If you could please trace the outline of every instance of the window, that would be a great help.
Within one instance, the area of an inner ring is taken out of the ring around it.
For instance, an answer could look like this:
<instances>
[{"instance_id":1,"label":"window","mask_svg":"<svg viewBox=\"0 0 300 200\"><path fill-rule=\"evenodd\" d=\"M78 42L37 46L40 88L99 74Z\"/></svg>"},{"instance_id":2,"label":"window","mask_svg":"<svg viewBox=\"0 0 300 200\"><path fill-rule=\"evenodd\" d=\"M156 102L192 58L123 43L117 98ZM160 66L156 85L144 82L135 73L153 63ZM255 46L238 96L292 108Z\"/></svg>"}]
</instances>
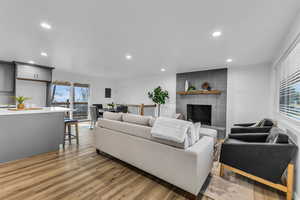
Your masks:
<instances>
[{"instance_id":1,"label":"window","mask_svg":"<svg viewBox=\"0 0 300 200\"><path fill-rule=\"evenodd\" d=\"M300 43L298 43L293 49L279 65L278 75L280 80L279 93L279 111L283 114L287 116L295 119L300 121Z\"/></svg>"},{"instance_id":2,"label":"window","mask_svg":"<svg viewBox=\"0 0 300 200\"><path fill-rule=\"evenodd\" d=\"M73 113L73 118L76 119L87 119L88 117L88 108L89 90L89 85L84 84L74 83L74 96L73 103L75 111Z\"/></svg>"},{"instance_id":3,"label":"window","mask_svg":"<svg viewBox=\"0 0 300 200\"><path fill-rule=\"evenodd\" d=\"M55 106L64 107L70 107L70 94L71 84L67 82L63 83L64 82L54 82L52 85L51 105Z\"/></svg>"},{"instance_id":4,"label":"window","mask_svg":"<svg viewBox=\"0 0 300 200\"><path fill-rule=\"evenodd\" d=\"M89 85L85 84L76 83L72 84L68 82L59 82L55 81L57 82L53 82L52 86L51 105L53 106L64 107L73 108L74 110L69 113L67 117L73 118L74 119L83 120L88 119L88 111L89 89Z\"/></svg>"}]
</instances>

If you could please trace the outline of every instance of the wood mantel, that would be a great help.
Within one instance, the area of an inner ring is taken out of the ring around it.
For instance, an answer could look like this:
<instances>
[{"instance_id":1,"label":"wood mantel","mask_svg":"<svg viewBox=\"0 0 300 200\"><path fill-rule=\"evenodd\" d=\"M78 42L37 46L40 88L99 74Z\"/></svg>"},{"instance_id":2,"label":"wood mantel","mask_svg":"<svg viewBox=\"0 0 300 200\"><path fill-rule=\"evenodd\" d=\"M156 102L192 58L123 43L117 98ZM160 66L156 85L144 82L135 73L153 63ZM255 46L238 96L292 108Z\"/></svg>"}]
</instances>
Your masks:
<instances>
[{"instance_id":1,"label":"wood mantel","mask_svg":"<svg viewBox=\"0 0 300 200\"><path fill-rule=\"evenodd\" d=\"M182 95L202 95L200 94L205 95L205 94L208 95L216 95L221 94L221 91L219 90L209 90L211 91L203 90L192 90L190 91L183 91L177 92L177 94Z\"/></svg>"}]
</instances>

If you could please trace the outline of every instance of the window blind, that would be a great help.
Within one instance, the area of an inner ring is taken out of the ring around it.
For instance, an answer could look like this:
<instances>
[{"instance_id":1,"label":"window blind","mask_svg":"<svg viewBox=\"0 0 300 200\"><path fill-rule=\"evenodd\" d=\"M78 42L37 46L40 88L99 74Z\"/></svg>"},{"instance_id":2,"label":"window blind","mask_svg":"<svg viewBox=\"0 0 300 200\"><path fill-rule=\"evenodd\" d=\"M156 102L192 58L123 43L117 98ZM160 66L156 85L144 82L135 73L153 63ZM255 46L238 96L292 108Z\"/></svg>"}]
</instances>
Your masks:
<instances>
[{"instance_id":1,"label":"window blind","mask_svg":"<svg viewBox=\"0 0 300 200\"><path fill-rule=\"evenodd\" d=\"M279 72L278 77L280 78L279 95L279 111L283 114L287 116L295 119L300 121L300 43L298 43L290 53L286 57L280 64L278 72Z\"/></svg>"}]
</instances>

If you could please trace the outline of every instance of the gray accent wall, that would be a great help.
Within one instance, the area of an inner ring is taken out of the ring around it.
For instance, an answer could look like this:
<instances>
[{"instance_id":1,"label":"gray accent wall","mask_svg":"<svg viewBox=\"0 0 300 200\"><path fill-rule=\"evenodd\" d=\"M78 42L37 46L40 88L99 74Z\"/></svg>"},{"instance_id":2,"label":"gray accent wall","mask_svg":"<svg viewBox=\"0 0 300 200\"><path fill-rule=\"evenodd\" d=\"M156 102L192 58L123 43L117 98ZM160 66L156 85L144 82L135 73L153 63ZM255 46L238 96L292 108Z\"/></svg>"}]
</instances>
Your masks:
<instances>
[{"instance_id":1,"label":"gray accent wall","mask_svg":"<svg viewBox=\"0 0 300 200\"><path fill-rule=\"evenodd\" d=\"M208 82L213 90L220 90L222 94L216 95L209 95L205 94L195 95L182 95L176 94L176 113L182 113L186 118L187 114L187 104L210 105L212 105L212 126L226 127L226 115L227 93L227 69L217 69L215 70L210 70L194 72L185 73L181 73L176 75L176 92L183 91L185 90L185 81L188 80L191 85L195 86L197 90L201 90L201 87L204 82Z\"/></svg>"}]
</instances>

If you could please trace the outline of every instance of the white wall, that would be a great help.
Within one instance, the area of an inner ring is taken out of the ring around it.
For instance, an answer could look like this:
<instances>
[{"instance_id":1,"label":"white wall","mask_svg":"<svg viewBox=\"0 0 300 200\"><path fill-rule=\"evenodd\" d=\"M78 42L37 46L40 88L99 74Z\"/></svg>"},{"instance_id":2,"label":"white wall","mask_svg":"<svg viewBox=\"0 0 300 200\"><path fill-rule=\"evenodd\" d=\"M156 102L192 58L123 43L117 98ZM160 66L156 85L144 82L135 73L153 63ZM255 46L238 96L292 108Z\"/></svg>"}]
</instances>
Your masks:
<instances>
[{"instance_id":1,"label":"white wall","mask_svg":"<svg viewBox=\"0 0 300 200\"><path fill-rule=\"evenodd\" d=\"M228 69L227 96L227 133L232 125L236 123L255 122L271 115L270 96L270 74L271 70L270 68L270 64L259 64L261 65L256 65L237 67L232 67Z\"/></svg>"},{"instance_id":2,"label":"white wall","mask_svg":"<svg viewBox=\"0 0 300 200\"><path fill-rule=\"evenodd\" d=\"M97 77L85 75L83 75L75 73L71 73L55 69L53 72L53 81L64 81L75 82L85 84L90 84L90 104L102 103L103 104L110 103L114 101L115 95L115 82L113 79L109 79L101 77ZM112 88L112 98L104 98L105 96L105 88Z\"/></svg>"},{"instance_id":3,"label":"white wall","mask_svg":"<svg viewBox=\"0 0 300 200\"><path fill-rule=\"evenodd\" d=\"M167 104L162 107L161 116L170 116L175 114L176 110L175 106L176 106L176 74L167 75L163 74L163 75L152 77L140 77L128 79L120 80L118 81L116 98L115 99L117 103L132 104L154 104L148 97L147 93L152 90L158 86L160 86L164 89L168 90L170 98Z\"/></svg>"},{"instance_id":4,"label":"white wall","mask_svg":"<svg viewBox=\"0 0 300 200\"><path fill-rule=\"evenodd\" d=\"M283 56L288 48L293 44L297 37L300 33L300 13L299 13L291 27L289 31L281 45L280 50L274 59L274 63L272 71L271 85L272 97L271 95L272 112L272 117L278 121L278 125L279 127L287 130L289 134L293 137L298 146L300 145L300 123L298 123L291 119L285 117L279 114L278 109L278 88L275 86L278 84L276 78L276 73L275 69L277 61L279 60L281 56ZM300 173L299 168L300 164L299 153L298 153L296 162L295 187L295 199L300 199Z\"/></svg>"},{"instance_id":5,"label":"white wall","mask_svg":"<svg viewBox=\"0 0 300 200\"><path fill-rule=\"evenodd\" d=\"M270 117L271 114L270 109L270 64L261 64L261 65L237 67L228 68L227 111L227 130L235 123L242 122L254 122L266 117ZM162 110L162 114L168 116L175 114L176 110L176 74L170 74L168 75L164 75L152 77L141 77L122 80L118 81L115 101L118 103L131 104L153 104L147 95L147 92L158 86L161 86L169 91L170 99L168 103Z\"/></svg>"}]
</instances>

